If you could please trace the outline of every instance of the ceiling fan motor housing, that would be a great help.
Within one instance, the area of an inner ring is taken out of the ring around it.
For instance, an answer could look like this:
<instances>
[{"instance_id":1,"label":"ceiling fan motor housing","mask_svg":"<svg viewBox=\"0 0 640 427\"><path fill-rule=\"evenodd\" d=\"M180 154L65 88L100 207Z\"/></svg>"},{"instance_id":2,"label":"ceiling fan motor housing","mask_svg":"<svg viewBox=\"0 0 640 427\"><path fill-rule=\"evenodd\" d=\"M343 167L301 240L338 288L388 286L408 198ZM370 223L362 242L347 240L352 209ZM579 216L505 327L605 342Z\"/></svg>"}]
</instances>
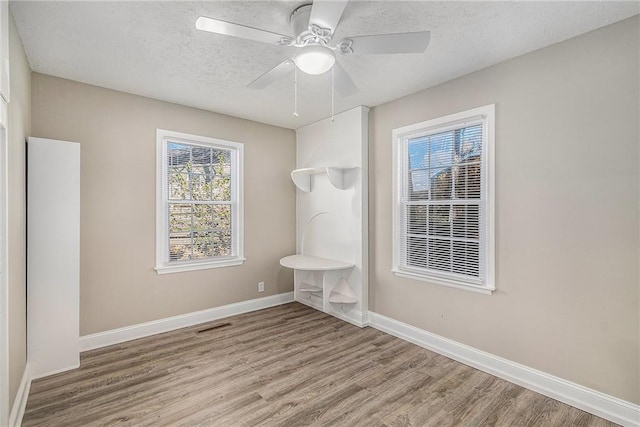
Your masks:
<instances>
[{"instance_id":1,"label":"ceiling fan motor housing","mask_svg":"<svg viewBox=\"0 0 640 427\"><path fill-rule=\"evenodd\" d=\"M310 24L310 19L312 8L312 4L306 4L295 9L290 16L290 21L295 37L295 46L301 47L309 45L318 45L329 46L332 34L332 30L328 28L322 28L318 25Z\"/></svg>"},{"instance_id":2,"label":"ceiling fan motor housing","mask_svg":"<svg viewBox=\"0 0 640 427\"><path fill-rule=\"evenodd\" d=\"M304 32L307 32L309 29L309 21L311 13L312 6L311 2L298 7L292 13L290 17L290 23L293 29L294 36L297 38Z\"/></svg>"}]
</instances>

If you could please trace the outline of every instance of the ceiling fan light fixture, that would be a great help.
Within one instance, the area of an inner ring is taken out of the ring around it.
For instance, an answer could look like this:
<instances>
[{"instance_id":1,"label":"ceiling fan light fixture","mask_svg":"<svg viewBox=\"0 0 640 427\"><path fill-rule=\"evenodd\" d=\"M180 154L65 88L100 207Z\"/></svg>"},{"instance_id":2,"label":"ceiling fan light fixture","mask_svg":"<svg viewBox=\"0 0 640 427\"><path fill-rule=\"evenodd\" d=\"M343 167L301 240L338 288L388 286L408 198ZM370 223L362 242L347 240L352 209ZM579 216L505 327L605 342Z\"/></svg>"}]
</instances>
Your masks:
<instances>
[{"instance_id":1,"label":"ceiling fan light fixture","mask_svg":"<svg viewBox=\"0 0 640 427\"><path fill-rule=\"evenodd\" d=\"M335 56L332 50L325 46L319 45L312 45L302 48L300 52L295 58L295 64L300 70L308 74L317 75L324 73L332 68L335 62Z\"/></svg>"}]
</instances>

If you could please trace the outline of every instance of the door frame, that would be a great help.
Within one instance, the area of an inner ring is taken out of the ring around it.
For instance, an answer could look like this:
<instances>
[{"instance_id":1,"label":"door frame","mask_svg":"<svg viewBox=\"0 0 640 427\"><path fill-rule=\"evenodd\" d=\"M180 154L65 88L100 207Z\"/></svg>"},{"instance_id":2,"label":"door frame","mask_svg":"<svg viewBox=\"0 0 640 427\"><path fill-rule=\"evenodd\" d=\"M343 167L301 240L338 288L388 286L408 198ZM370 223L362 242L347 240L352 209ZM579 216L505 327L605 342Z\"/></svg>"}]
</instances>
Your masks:
<instances>
[{"instance_id":1,"label":"door frame","mask_svg":"<svg viewBox=\"0 0 640 427\"><path fill-rule=\"evenodd\" d=\"M7 184L8 178L8 156L7 107L5 101L0 98L0 425L8 425L11 409L10 405L9 374L9 309L8 268L8 188Z\"/></svg>"}]
</instances>

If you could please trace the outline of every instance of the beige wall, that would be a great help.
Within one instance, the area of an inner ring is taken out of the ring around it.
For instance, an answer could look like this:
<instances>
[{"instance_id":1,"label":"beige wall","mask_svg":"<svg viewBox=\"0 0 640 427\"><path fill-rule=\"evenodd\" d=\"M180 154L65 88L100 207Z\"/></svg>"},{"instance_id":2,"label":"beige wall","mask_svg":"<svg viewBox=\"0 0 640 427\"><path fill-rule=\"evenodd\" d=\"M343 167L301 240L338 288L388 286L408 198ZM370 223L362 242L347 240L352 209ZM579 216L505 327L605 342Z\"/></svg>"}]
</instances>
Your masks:
<instances>
[{"instance_id":1,"label":"beige wall","mask_svg":"<svg viewBox=\"0 0 640 427\"><path fill-rule=\"evenodd\" d=\"M30 133L31 107L31 70L26 59L23 48L12 18L9 31L10 43L10 102L8 108L8 175L7 183L8 189L8 267L7 271L9 307L9 371L10 405L14 401L24 370L26 362L26 222L25 173L25 139Z\"/></svg>"},{"instance_id":2,"label":"beige wall","mask_svg":"<svg viewBox=\"0 0 640 427\"><path fill-rule=\"evenodd\" d=\"M639 282L638 272L639 242L639 21L636 17L374 108L370 114L370 174L371 310L443 336L634 403L640 403ZM496 197L497 293L489 296L396 277L391 271L392 223L391 131L395 128L492 103L496 103Z\"/></svg>"},{"instance_id":3,"label":"beige wall","mask_svg":"<svg viewBox=\"0 0 640 427\"><path fill-rule=\"evenodd\" d=\"M279 266L279 258L295 252L295 189L288 175L295 166L295 135L293 131L227 116L34 73L32 80L32 134L39 137L75 141L81 143L81 281L80 334L85 335L292 290L292 273ZM244 191L245 209L244 239L246 263L242 266L160 275L155 274L155 250L156 128L165 129L245 143L245 172ZM257 281L265 281L265 293L257 293Z\"/></svg>"}]
</instances>

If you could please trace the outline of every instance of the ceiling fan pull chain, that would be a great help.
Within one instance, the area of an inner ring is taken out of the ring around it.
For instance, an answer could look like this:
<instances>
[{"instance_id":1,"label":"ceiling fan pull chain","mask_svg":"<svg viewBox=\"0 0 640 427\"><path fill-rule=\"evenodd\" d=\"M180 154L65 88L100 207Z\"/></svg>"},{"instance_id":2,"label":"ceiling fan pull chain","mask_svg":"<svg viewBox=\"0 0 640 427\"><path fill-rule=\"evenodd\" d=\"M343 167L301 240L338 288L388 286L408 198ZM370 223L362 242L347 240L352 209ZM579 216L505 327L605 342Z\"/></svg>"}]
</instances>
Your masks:
<instances>
[{"instance_id":1,"label":"ceiling fan pull chain","mask_svg":"<svg viewBox=\"0 0 640 427\"><path fill-rule=\"evenodd\" d=\"M335 121L334 120L335 108L335 84L334 73L335 67L331 67L331 89L332 101L331 122Z\"/></svg>"},{"instance_id":2,"label":"ceiling fan pull chain","mask_svg":"<svg viewBox=\"0 0 640 427\"><path fill-rule=\"evenodd\" d=\"M297 67L294 61L294 110L293 115L294 117L298 117L299 115L297 111L298 98L297 91Z\"/></svg>"}]
</instances>

